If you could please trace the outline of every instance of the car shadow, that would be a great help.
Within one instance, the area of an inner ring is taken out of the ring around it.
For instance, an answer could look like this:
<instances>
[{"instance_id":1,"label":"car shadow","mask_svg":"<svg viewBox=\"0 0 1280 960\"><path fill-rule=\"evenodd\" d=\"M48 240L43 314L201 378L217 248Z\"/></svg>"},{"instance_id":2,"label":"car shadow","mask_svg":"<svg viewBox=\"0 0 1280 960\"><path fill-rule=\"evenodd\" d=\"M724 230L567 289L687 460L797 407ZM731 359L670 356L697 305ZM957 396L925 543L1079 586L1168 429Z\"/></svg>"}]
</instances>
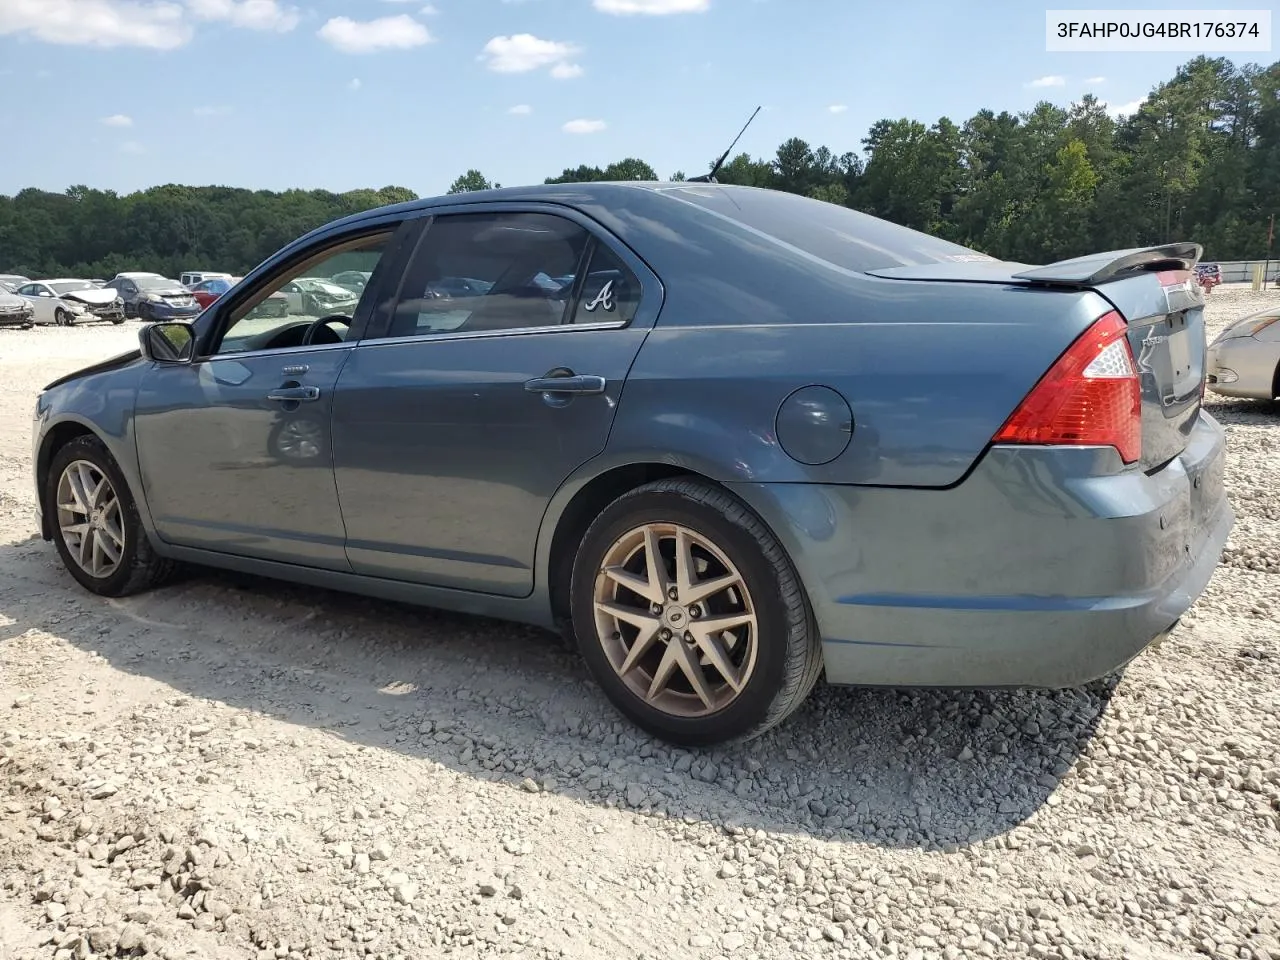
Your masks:
<instances>
[{"instance_id":1,"label":"car shadow","mask_svg":"<svg viewBox=\"0 0 1280 960\"><path fill-rule=\"evenodd\" d=\"M1206 397L1205 407L1214 418L1225 425L1257 425L1274 424L1280 415L1280 401L1276 400L1271 401L1227 398L1211 395Z\"/></svg>"},{"instance_id":2,"label":"car shadow","mask_svg":"<svg viewBox=\"0 0 1280 960\"><path fill-rule=\"evenodd\" d=\"M52 546L35 538L0 546L0 644L33 630L46 631L130 674L157 680L183 694L331 732L350 743L433 761L474 777L520 785L527 778L580 802L658 811L665 816L903 848L951 849L1005 834L1047 803L1095 732L1118 677L1072 691L909 691L819 686L800 711L777 729L745 745L688 751L654 741L620 718L591 680L580 658L557 637L538 629L196 568L173 586L113 601L86 593L61 567Z\"/></svg>"}]
</instances>

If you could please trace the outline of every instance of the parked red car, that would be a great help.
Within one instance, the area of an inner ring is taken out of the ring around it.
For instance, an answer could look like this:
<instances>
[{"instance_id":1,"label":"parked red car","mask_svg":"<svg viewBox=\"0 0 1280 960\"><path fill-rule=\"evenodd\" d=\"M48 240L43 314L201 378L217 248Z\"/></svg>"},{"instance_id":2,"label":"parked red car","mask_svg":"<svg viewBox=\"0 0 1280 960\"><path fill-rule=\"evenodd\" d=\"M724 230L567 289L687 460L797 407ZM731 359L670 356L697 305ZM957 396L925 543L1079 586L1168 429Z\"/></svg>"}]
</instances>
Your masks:
<instances>
[{"instance_id":1,"label":"parked red car","mask_svg":"<svg viewBox=\"0 0 1280 960\"><path fill-rule=\"evenodd\" d=\"M192 295L198 302L202 309L206 309L216 300L228 291L243 278L237 277L214 277L190 287ZM264 315L285 316L288 311L288 299L283 293L275 292L268 297L265 305Z\"/></svg>"}]
</instances>

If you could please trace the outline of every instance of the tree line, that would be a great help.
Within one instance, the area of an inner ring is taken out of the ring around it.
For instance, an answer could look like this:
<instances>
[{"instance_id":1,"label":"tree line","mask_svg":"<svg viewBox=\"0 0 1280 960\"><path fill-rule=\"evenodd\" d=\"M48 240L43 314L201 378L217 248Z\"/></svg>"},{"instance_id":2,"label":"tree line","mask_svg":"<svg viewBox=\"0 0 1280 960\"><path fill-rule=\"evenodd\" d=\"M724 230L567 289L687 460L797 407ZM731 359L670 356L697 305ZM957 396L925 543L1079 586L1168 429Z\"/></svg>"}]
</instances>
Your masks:
<instances>
[{"instance_id":1,"label":"tree line","mask_svg":"<svg viewBox=\"0 0 1280 960\"><path fill-rule=\"evenodd\" d=\"M1270 216L1280 210L1280 64L1236 66L1224 58L1197 57L1180 67L1172 79L1157 86L1133 113L1118 119L1092 94L1064 109L1045 101L1022 113L980 111L960 125L945 117L929 125L906 118L875 122L857 151L836 152L795 137L784 142L772 157L735 156L717 173L717 181L788 191L847 206L1008 259L1035 264L1101 250L1189 239L1203 244L1208 260L1264 257ZM34 275L109 276L122 269L147 269L171 275L196 266L245 272L291 239L330 220L371 207L415 198L407 188L393 186L345 193L293 190L282 192L166 185L127 195L76 186L61 194L31 189L0 198L0 271ZM648 162L630 157L604 167L582 165L546 179L545 183L661 179ZM458 177L448 191L454 193L497 187L475 168Z\"/></svg>"}]
</instances>

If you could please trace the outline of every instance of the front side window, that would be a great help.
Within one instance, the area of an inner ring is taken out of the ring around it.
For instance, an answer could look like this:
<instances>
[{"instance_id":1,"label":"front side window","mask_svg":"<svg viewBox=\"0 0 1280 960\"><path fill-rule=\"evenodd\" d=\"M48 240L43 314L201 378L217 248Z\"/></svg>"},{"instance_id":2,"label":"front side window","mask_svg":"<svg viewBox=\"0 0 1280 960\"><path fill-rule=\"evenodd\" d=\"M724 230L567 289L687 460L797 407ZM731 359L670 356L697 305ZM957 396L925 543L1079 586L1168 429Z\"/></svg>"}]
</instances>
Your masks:
<instances>
[{"instance_id":1,"label":"front side window","mask_svg":"<svg viewBox=\"0 0 1280 960\"><path fill-rule=\"evenodd\" d=\"M385 252L392 234L387 231L333 245L266 281L245 301L235 307L225 331L212 352L222 354L345 341L364 293L358 293L331 280L335 274L355 270L372 272Z\"/></svg>"},{"instance_id":2,"label":"front side window","mask_svg":"<svg viewBox=\"0 0 1280 960\"><path fill-rule=\"evenodd\" d=\"M394 337L524 329L561 325L565 320L573 292L573 280L590 238L586 229L563 217L539 213L445 214L432 222L408 270L402 295L388 335Z\"/></svg>"}]
</instances>

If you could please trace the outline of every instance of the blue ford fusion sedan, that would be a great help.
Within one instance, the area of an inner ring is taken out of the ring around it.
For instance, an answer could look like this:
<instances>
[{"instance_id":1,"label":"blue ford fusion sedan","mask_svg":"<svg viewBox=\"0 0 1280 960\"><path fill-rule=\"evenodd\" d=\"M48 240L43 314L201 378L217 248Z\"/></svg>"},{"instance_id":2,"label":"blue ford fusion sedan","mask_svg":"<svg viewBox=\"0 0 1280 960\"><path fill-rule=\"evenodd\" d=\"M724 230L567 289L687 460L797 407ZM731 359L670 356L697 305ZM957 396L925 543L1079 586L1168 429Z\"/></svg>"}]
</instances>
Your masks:
<instances>
[{"instance_id":1,"label":"blue ford fusion sedan","mask_svg":"<svg viewBox=\"0 0 1280 960\"><path fill-rule=\"evenodd\" d=\"M640 728L676 743L709 744L758 735L795 711L821 676L836 684L1071 687L1116 670L1170 630L1211 578L1233 520L1223 489L1223 430L1202 407L1207 349L1195 243L1109 252L1042 266L1015 265L837 206L783 193L706 183L613 183L500 189L379 208L326 225L277 252L194 320L145 326L139 349L49 384L35 405L34 462L42 533L85 589L111 597L158 585L176 563L189 562L566 630L609 699ZM349 302L294 297L282 316L277 293L355 271L369 280Z\"/></svg>"}]
</instances>

